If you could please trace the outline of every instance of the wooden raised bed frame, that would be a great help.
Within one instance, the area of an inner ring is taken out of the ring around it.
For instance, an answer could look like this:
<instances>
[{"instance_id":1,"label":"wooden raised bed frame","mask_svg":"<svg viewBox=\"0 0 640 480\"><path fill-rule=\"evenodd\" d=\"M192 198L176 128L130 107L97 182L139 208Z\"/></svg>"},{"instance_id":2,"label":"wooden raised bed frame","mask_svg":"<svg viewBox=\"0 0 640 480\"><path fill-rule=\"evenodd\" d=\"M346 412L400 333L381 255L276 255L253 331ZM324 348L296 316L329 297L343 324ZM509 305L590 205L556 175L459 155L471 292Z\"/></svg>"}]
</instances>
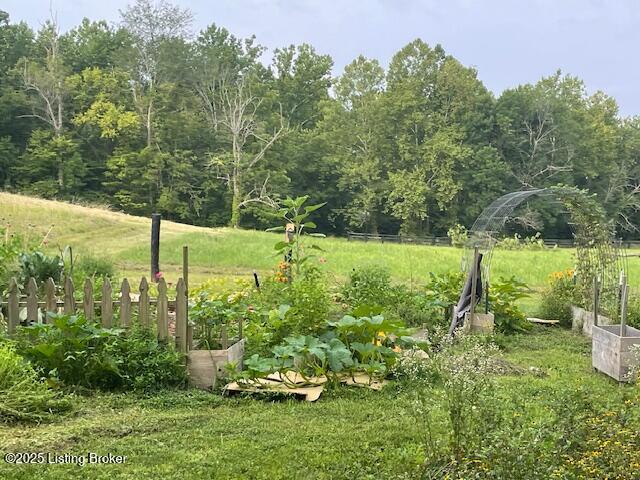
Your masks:
<instances>
[{"instance_id":1,"label":"wooden raised bed frame","mask_svg":"<svg viewBox=\"0 0 640 480\"><path fill-rule=\"evenodd\" d=\"M630 381L627 377L634 360L630 347L634 345L640 345L640 330L629 326L613 325L596 325L592 327L592 362L593 368L610 376L619 382Z\"/></svg>"}]
</instances>

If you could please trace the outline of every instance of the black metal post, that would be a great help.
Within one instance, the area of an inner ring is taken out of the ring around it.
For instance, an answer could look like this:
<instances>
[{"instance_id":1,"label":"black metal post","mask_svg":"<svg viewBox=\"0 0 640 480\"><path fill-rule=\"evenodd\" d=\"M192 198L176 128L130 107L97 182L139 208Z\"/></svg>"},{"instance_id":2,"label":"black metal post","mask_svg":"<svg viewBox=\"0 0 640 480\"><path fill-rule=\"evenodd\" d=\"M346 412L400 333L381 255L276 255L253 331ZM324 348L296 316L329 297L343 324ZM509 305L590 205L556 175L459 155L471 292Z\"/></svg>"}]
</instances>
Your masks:
<instances>
[{"instance_id":1,"label":"black metal post","mask_svg":"<svg viewBox=\"0 0 640 480\"><path fill-rule=\"evenodd\" d=\"M151 281L155 282L159 281L158 274L160 270L159 265L159 257L160 235L161 214L154 213L152 214L151 237Z\"/></svg>"}]
</instances>

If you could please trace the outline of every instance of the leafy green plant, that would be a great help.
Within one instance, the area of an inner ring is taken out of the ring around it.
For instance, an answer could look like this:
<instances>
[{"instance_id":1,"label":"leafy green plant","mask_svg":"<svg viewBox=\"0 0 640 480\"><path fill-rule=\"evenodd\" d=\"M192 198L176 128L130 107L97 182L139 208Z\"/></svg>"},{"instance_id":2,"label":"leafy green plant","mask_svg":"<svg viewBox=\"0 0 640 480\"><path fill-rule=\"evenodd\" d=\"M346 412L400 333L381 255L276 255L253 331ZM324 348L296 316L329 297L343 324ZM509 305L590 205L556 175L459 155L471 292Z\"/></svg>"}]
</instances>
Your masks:
<instances>
[{"instance_id":1,"label":"leafy green plant","mask_svg":"<svg viewBox=\"0 0 640 480\"><path fill-rule=\"evenodd\" d=\"M448 229L447 234L451 241L452 246L460 248L464 247L468 241L469 237L467 229L463 225L455 224L454 226Z\"/></svg>"},{"instance_id":2,"label":"leafy green plant","mask_svg":"<svg viewBox=\"0 0 640 480\"><path fill-rule=\"evenodd\" d=\"M542 295L542 299L539 310L539 315L543 318L553 320L559 320L561 325L568 327L572 326L572 315L571 306L577 304L580 300L574 277L574 270L570 270L560 271L552 273L549 277L549 282Z\"/></svg>"},{"instance_id":3,"label":"leafy green plant","mask_svg":"<svg viewBox=\"0 0 640 480\"><path fill-rule=\"evenodd\" d=\"M370 379L385 376L397 358L397 352L392 348L400 344L411 345L412 341L407 337L402 337L403 329L397 322L386 320L381 316L356 318L351 316L345 316L338 321L329 321L324 325L329 328L320 336L306 335L292 335L285 338L283 342L271 349L272 357L265 357L254 353L245 363L245 371L234 374L236 379L254 384L257 379L263 378L275 371L295 371L308 381L310 376L326 376L335 380L338 374L352 374L357 371L366 372ZM290 309L281 307L277 318L284 318Z\"/></svg>"},{"instance_id":4,"label":"leafy green plant","mask_svg":"<svg viewBox=\"0 0 640 480\"><path fill-rule=\"evenodd\" d=\"M482 440L479 425L482 418L481 406L485 404L483 400L493 392L493 383L489 377L494 367L493 359L499 350L495 345L475 336L467 335L456 336L456 341L446 334L438 340L439 350L434 352L429 361L432 373L430 379L442 388L436 392L425 383L415 391L415 405L426 421L428 458L426 463L434 462L439 463L444 459L452 458L459 463L467 452L471 452ZM439 403L446 412L447 427L446 444L437 441L433 434L434 426L435 409Z\"/></svg>"},{"instance_id":5,"label":"leafy green plant","mask_svg":"<svg viewBox=\"0 0 640 480\"><path fill-rule=\"evenodd\" d=\"M8 228L0 227L0 292L5 290L9 286L10 277L16 274L18 269L17 260L23 244L21 237L10 233Z\"/></svg>"},{"instance_id":6,"label":"leafy green plant","mask_svg":"<svg viewBox=\"0 0 640 480\"><path fill-rule=\"evenodd\" d=\"M288 287L289 291L289 301L291 305L291 311L288 315L292 322L287 326L291 330L286 334L317 334L323 329L332 307L331 297L327 288L326 281L323 274L318 270L314 268L307 268L297 281L293 283Z\"/></svg>"},{"instance_id":7,"label":"leafy green plant","mask_svg":"<svg viewBox=\"0 0 640 480\"><path fill-rule=\"evenodd\" d=\"M120 334L115 342L105 345L105 353L115 360L119 376L118 389L122 389L148 392L168 388L173 388L185 386L187 382L187 374L184 362L184 356L176 350L172 343L159 342L155 333L147 328L135 327Z\"/></svg>"},{"instance_id":8,"label":"leafy green plant","mask_svg":"<svg viewBox=\"0 0 640 480\"><path fill-rule=\"evenodd\" d=\"M159 343L151 332L135 329L126 332L121 329L106 329L80 315L50 315L49 323L19 328L17 339L18 350L32 365L52 382L59 382L68 387L77 386L85 388L97 388L105 390L122 389L150 390L184 384L185 374L182 358L171 346Z\"/></svg>"},{"instance_id":9,"label":"leafy green plant","mask_svg":"<svg viewBox=\"0 0 640 480\"><path fill-rule=\"evenodd\" d=\"M46 282L48 278L52 278L56 283L60 283L64 269L64 262L60 256L50 256L38 251L30 253L21 253L18 258L19 264L19 280L22 285L26 284L30 278L34 277L38 285L42 285Z\"/></svg>"},{"instance_id":10,"label":"leafy green plant","mask_svg":"<svg viewBox=\"0 0 640 480\"><path fill-rule=\"evenodd\" d=\"M526 320L526 316L518 306L517 301L529 296L529 287L524 283L519 281L513 276L509 279L505 279L501 277L497 282L492 283L489 292L489 296L490 310L494 313L496 330L501 333L507 334L526 331L531 328L531 324Z\"/></svg>"},{"instance_id":11,"label":"leafy green plant","mask_svg":"<svg viewBox=\"0 0 640 480\"><path fill-rule=\"evenodd\" d=\"M346 303L352 307L357 307L362 305L377 306L387 306L390 302L390 297L392 293L392 289L389 270L380 266L372 265L355 269L350 273L348 283L342 288L342 294Z\"/></svg>"},{"instance_id":12,"label":"leafy green plant","mask_svg":"<svg viewBox=\"0 0 640 480\"><path fill-rule=\"evenodd\" d=\"M72 405L69 399L52 390L41 379L33 367L17 354L14 347L8 343L0 341L0 422L7 423L21 421L39 422L48 419L54 414L69 410Z\"/></svg>"},{"instance_id":13,"label":"leafy green plant","mask_svg":"<svg viewBox=\"0 0 640 480\"><path fill-rule=\"evenodd\" d=\"M293 225L292 237L291 242L280 241L275 244L276 255L283 258L287 257L288 266L292 278L301 274L308 261L315 256L309 250L322 250L319 246L307 243L306 237L323 237L326 235L319 233L307 233L311 230L318 228L316 224L308 219L312 213L322 207L327 203L312 205L305 205L309 197L305 196L293 198L289 197L282 201L282 208L279 209L279 216L288 224ZM279 226L268 229L268 231L286 231L286 226Z\"/></svg>"},{"instance_id":14,"label":"leafy green plant","mask_svg":"<svg viewBox=\"0 0 640 480\"><path fill-rule=\"evenodd\" d=\"M495 248L507 250L541 250L545 248L544 242L539 231L535 235L523 238L516 232L513 237L505 237L496 243Z\"/></svg>"},{"instance_id":15,"label":"leafy green plant","mask_svg":"<svg viewBox=\"0 0 640 480\"><path fill-rule=\"evenodd\" d=\"M60 381L67 386L76 385L88 388L98 387L107 388L119 384L119 372L115 358L107 353L105 346L115 342L121 331L117 329L107 329L89 321L83 316L50 314L47 323L18 328L18 344L19 352L46 376Z\"/></svg>"},{"instance_id":16,"label":"leafy green plant","mask_svg":"<svg viewBox=\"0 0 640 480\"><path fill-rule=\"evenodd\" d=\"M465 275L461 272L450 272L440 275L430 272L430 279L426 289L426 296L434 308L440 308L445 322L450 322L454 306L457 304L462 290Z\"/></svg>"}]
</instances>

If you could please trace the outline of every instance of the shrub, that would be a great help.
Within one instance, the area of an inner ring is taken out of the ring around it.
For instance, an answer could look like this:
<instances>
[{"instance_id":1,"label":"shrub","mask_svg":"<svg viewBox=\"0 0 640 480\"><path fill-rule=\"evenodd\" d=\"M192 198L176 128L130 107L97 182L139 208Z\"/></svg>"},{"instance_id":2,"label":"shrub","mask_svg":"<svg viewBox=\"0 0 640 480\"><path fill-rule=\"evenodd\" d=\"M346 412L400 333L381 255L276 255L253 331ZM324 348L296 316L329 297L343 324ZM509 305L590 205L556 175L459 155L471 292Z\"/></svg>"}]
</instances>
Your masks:
<instances>
[{"instance_id":1,"label":"shrub","mask_svg":"<svg viewBox=\"0 0 640 480\"><path fill-rule=\"evenodd\" d=\"M572 323L572 318L571 305L578 302L578 294L574 279L574 271L570 269L564 271L554 272L549 277L549 283L543 293L539 314L542 318L554 320L559 320L561 325L570 327Z\"/></svg>"},{"instance_id":2,"label":"shrub","mask_svg":"<svg viewBox=\"0 0 640 480\"><path fill-rule=\"evenodd\" d=\"M170 344L159 342L154 332L147 328L136 327L120 335L116 342L106 345L106 353L114 357L119 375L119 383L116 388L140 391L152 391L166 388L181 387L187 384L187 376L183 356Z\"/></svg>"},{"instance_id":3,"label":"shrub","mask_svg":"<svg viewBox=\"0 0 640 480\"><path fill-rule=\"evenodd\" d=\"M452 246L456 247L461 248L465 246L469 238L468 232L465 226L458 224L457 223L447 231L447 236L450 238Z\"/></svg>"},{"instance_id":4,"label":"shrub","mask_svg":"<svg viewBox=\"0 0 640 480\"><path fill-rule=\"evenodd\" d=\"M383 267L377 266L366 266L353 270L350 275L348 283L344 286L342 293L346 303L352 307L357 307L362 305L377 306L387 306L390 302L390 297L392 290L389 271Z\"/></svg>"},{"instance_id":5,"label":"shrub","mask_svg":"<svg viewBox=\"0 0 640 480\"><path fill-rule=\"evenodd\" d=\"M103 328L99 324L87 321L84 316L58 315L50 315L51 322L46 324L38 324L18 329L18 351L27 359L44 375L69 387L74 386L107 390L127 389L148 390L184 384L185 374L182 358L171 346L158 342L150 331L134 329L130 331Z\"/></svg>"},{"instance_id":6,"label":"shrub","mask_svg":"<svg viewBox=\"0 0 640 480\"><path fill-rule=\"evenodd\" d=\"M442 310L439 305L435 305L425 293L417 292L410 292L406 287L400 286L395 286L393 302L389 308L384 310L385 313L397 317L410 327L420 327L424 326L431 327L437 324L447 323L443 321Z\"/></svg>"},{"instance_id":7,"label":"shrub","mask_svg":"<svg viewBox=\"0 0 640 480\"><path fill-rule=\"evenodd\" d=\"M270 351L271 347L280 343L289 335L316 335L324 329L326 322L331 315L332 301L323 275L317 269L307 268L290 284L281 284L274 282L262 289L260 295L252 296L247 317L250 319L246 328L247 352L264 354Z\"/></svg>"},{"instance_id":8,"label":"shrub","mask_svg":"<svg viewBox=\"0 0 640 480\"><path fill-rule=\"evenodd\" d=\"M40 379L36 371L16 353L14 348L7 343L0 342L0 421L4 423L19 421L32 421L37 422L47 419L53 414L63 412L71 408L71 403L68 399L53 391Z\"/></svg>"},{"instance_id":9,"label":"shrub","mask_svg":"<svg viewBox=\"0 0 640 480\"><path fill-rule=\"evenodd\" d=\"M332 304L324 275L318 270L314 268L307 268L289 287L289 299L292 308L290 314L291 321L289 334L316 334L322 329L328 319Z\"/></svg>"}]
</instances>

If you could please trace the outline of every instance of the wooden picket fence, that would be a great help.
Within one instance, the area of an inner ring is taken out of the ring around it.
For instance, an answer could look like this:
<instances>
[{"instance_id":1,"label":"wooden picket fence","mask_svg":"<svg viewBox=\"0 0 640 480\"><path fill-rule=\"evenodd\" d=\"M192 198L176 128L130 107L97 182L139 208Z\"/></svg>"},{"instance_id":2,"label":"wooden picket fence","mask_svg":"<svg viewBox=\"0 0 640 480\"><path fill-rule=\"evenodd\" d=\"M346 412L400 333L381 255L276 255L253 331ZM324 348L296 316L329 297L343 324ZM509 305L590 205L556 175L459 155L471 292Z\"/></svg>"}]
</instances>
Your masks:
<instances>
[{"instance_id":1,"label":"wooden picket fence","mask_svg":"<svg viewBox=\"0 0 640 480\"><path fill-rule=\"evenodd\" d=\"M40 311L58 313L73 314L82 311L87 319L94 319L98 310L102 326L108 328L115 326L127 328L132 324L133 312L137 311L139 323L143 326L151 326L151 321L155 320L159 340L169 341L169 329L170 307L175 310L175 342L178 350L185 353L191 348L192 330L188 324L188 297L186 285L182 277L177 282L175 299L168 299L166 282L162 277L157 284L158 296L154 298L149 297L149 285L145 277L140 280L138 298L132 298L130 285L126 277L122 282L118 299L113 300L113 290L109 279L105 279L98 300L94 295L94 286L90 279L84 281L82 300L76 301L74 294L74 287L72 279L68 277L63 282L62 298L57 297L55 282L49 277L44 286L44 298L39 300L39 290L35 279L31 277L24 289L25 295L21 295L17 280L13 277L9 286L7 300L0 302L0 306L6 307L8 332L12 334L21 322L20 317L21 310L26 310L26 322L39 322ZM119 318L114 318L114 307L119 307ZM151 305L155 305L155 319L151 318ZM42 317L46 322L46 314Z\"/></svg>"}]
</instances>

